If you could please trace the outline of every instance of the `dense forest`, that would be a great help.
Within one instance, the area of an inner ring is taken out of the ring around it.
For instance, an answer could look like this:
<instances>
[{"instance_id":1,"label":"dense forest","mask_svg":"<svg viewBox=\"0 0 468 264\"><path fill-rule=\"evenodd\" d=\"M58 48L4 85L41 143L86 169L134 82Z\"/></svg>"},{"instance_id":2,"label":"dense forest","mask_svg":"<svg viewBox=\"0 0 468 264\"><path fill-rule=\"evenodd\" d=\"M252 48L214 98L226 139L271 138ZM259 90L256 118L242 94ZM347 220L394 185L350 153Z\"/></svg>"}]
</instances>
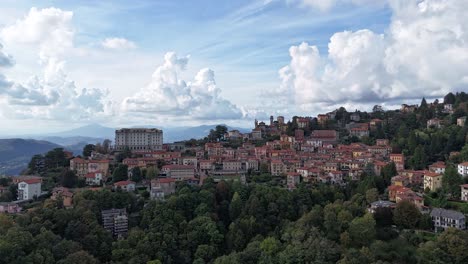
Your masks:
<instances>
[{"instance_id":1,"label":"dense forest","mask_svg":"<svg viewBox=\"0 0 468 264\"><path fill-rule=\"evenodd\" d=\"M62 208L59 202L50 200L28 213L11 217L0 214L0 263L212 263L468 263L468 232L452 229L437 236L423 230L430 229L430 219L423 215L410 203L399 203L395 211L385 210L376 212L374 216L365 211L369 203L377 199L377 190L365 184L344 189L327 185L320 185L313 189L301 186L293 192L263 183L253 183L247 186L236 183L225 182L215 183L209 180L201 187L179 185L176 193L164 202L151 202L143 206L143 200L132 193L103 191L84 191L76 195L73 209ZM131 231L126 239L115 241L99 224L100 210L108 208L127 208L131 217Z\"/></svg>"}]
</instances>

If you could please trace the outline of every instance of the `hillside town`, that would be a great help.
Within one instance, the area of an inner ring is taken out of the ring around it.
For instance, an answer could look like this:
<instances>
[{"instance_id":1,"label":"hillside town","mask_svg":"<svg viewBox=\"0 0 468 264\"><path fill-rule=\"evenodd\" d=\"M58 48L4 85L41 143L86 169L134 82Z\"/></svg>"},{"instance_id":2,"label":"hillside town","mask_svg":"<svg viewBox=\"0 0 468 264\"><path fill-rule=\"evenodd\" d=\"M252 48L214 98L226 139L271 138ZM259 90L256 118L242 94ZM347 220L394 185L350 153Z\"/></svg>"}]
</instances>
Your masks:
<instances>
[{"instance_id":1,"label":"hillside town","mask_svg":"<svg viewBox=\"0 0 468 264\"><path fill-rule=\"evenodd\" d=\"M428 232L436 234L450 228L465 230L468 207L468 140L466 119L468 100L464 94L464 101L457 100L457 109L451 103L426 103L425 99L418 105L402 105L400 109L384 111L381 106L375 106L372 112L348 111L344 108L312 117L295 116L287 121L284 116L271 117L267 122L254 120L252 131L245 133L235 130L228 130L226 126L218 125L203 139L192 139L180 142L164 143L163 131L155 128L124 128L116 130L113 145L109 139L102 143L86 145L80 156L59 148L44 154L35 155L22 175L5 176L1 178L0 197L0 213L11 215L20 215L45 205L68 209L74 208L84 196L107 191L107 195L129 193L144 205L153 201L165 204L185 186L202 189L207 184L223 185L227 183L247 186L266 185L292 192L304 190L318 190L324 186L360 192L366 197L366 212L376 215L386 210L395 211L400 204L414 208L430 222L423 228ZM125 239L130 233L132 218L138 217L138 211L130 210L129 205L124 203L119 206L102 207L100 211L100 225L116 239ZM461 145L446 136L440 143L435 140L437 133L454 133L454 140L461 140ZM412 120L426 120L424 124L411 124ZM424 143L424 134L429 135L429 144Z\"/></svg>"}]
</instances>

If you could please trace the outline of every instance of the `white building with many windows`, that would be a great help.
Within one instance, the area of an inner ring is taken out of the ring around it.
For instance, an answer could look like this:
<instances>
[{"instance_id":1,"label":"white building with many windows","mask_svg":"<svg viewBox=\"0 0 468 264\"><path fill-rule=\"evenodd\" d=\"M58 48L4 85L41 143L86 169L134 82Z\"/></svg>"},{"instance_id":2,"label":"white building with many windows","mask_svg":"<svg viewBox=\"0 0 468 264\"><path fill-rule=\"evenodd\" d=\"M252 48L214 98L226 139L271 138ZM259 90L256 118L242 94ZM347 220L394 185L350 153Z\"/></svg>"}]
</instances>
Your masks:
<instances>
[{"instance_id":1,"label":"white building with many windows","mask_svg":"<svg viewBox=\"0 0 468 264\"><path fill-rule=\"evenodd\" d=\"M433 209L430 214L436 232L445 230L446 229L450 227L451 227L464 230L466 227L465 221L465 217L461 212L439 208L433 208Z\"/></svg>"},{"instance_id":2,"label":"white building with many windows","mask_svg":"<svg viewBox=\"0 0 468 264\"><path fill-rule=\"evenodd\" d=\"M464 177L468 176L468 162L465 162L458 164L458 173Z\"/></svg>"},{"instance_id":3,"label":"white building with many windows","mask_svg":"<svg viewBox=\"0 0 468 264\"><path fill-rule=\"evenodd\" d=\"M115 151L123 150L127 147L132 151L147 151L162 150L163 142L163 131L155 128L123 128L115 131Z\"/></svg>"},{"instance_id":4,"label":"white building with many windows","mask_svg":"<svg viewBox=\"0 0 468 264\"><path fill-rule=\"evenodd\" d=\"M40 196L41 194L41 179L27 179L18 183L18 200L27 200L36 198Z\"/></svg>"}]
</instances>

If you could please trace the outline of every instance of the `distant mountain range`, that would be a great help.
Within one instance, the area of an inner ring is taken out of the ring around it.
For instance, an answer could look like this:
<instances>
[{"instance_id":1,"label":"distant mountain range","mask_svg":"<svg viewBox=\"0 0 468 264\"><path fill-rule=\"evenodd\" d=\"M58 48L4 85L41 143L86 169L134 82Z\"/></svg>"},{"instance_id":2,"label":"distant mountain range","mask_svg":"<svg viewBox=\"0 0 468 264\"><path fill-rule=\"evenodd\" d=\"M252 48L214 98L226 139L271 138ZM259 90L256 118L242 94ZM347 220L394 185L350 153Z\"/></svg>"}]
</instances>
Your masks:
<instances>
[{"instance_id":1,"label":"distant mountain range","mask_svg":"<svg viewBox=\"0 0 468 264\"><path fill-rule=\"evenodd\" d=\"M10 174L14 175L20 173L27 165L33 155L45 153L54 148L61 147L73 152L76 155L81 154L83 147L87 144L95 144L106 139L114 140L115 128L106 127L96 124L89 125L61 132L45 134L27 135L15 136L21 138L16 138L0 139L0 174ZM169 143L177 141L187 140L192 138L199 139L208 135L210 130L215 128L217 125L203 125L192 127L176 127L170 128L156 127L163 130L164 134L164 142ZM229 130L238 130L241 132L248 132L250 129L232 127L228 127ZM155 126L133 126L136 127L144 127L155 128Z\"/></svg>"},{"instance_id":2,"label":"distant mountain range","mask_svg":"<svg viewBox=\"0 0 468 264\"><path fill-rule=\"evenodd\" d=\"M45 153L55 148L59 147L61 146L47 141L27 139L0 139L0 174L12 174L14 175L20 173L24 169L25 169L30 160L33 155Z\"/></svg>"}]
</instances>

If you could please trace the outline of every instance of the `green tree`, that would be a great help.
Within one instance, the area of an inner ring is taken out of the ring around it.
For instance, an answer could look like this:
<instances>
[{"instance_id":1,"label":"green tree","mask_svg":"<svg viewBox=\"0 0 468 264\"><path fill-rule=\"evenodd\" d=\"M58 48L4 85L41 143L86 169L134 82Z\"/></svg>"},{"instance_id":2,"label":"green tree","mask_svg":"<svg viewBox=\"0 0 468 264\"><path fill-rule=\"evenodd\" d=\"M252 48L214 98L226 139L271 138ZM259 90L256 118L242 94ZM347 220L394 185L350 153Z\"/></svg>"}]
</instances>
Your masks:
<instances>
[{"instance_id":1,"label":"green tree","mask_svg":"<svg viewBox=\"0 0 468 264\"><path fill-rule=\"evenodd\" d=\"M96 148L97 147L93 144L88 144L84 146L83 151L82 153L84 157L88 157L91 156L92 150L93 152Z\"/></svg>"},{"instance_id":2,"label":"green tree","mask_svg":"<svg viewBox=\"0 0 468 264\"><path fill-rule=\"evenodd\" d=\"M450 92L449 94L448 92L448 94L444 96L444 104L454 104L456 99L455 95L454 94Z\"/></svg>"},{"instance_id":3,"label":"green tree","mask_svg":"<svg viewBox=\"0 0 468 264\"><path fill-rule=\"evenodd\" d=\"M366 213L363 217L355 218L350 224L348 232L351 240L355 246L359 247L368 245L374 240L376 233L375 227L376 223L371 213Z\"/></svg>"},{"instance_id":4,"label":"green tree","mask_svg":"<svg viewBox=\"0 0 468 264\"><path fill-rule=\"evenodd\" d=\"M456 168L452 165L448 165L442 178L442 185L444 192L448 194L450 197L455 198L459 198L460 196L460 185L463 184L463 178L458 173Z\"/></svg>"},{"instance_id":5,"label":"green tree","mask_svg":"<svg viewBox=\"0 0 468 264\"><path fill-rule=\"evenodd\" d=\"M150 166L152 167L148 167L146 171L145 178L149 180L154 179L158 176L159 172L158 168L154 166Z\"/></svg>"},{"instance_id":6,"label":"green tree","mask_svg":"<svg viewBox=\"0 0 468 264\"><path fill-rule=\"evenodd\" d=\"M231 220L234 221L240 215L242 211L243 203L238 192L235 192L231 201L229 208L229 212Z\"/></svg>"},{"instance_id":7,"label":"green tree","mask_svg":"<svg viewBox=\"0 0 468 264\"><path fill-rule=\"evenodd\" d=\"M97 264L100 262L91 255L85 251L79 251L69 255L64 259L61 260L56 263L60 264Z\"/></svg>"},{"instance_id":8,"label":"green tree","mask_svg":"<svg viewBox=\"0 0 468 264\"><path fill-rule=\"evenodd\" d=\"M135 182L140 182L142 179L142 175L141 171L139 167L135 167L131 169L131 180Z\"/></svg>"},{"instance_id":9,"label":"green tree","mask_svg":"<svg viewBox=\"0 0 468 264\"><path fill-rule=\"evenodd\" d=\"M378 196L379 194L377 189L375 188L373 188L366 191L366 200L369 204L378 200Z\"/></svg>"},{"instance_id":10,"label":"green tree","mask_svg":"<svg viewBox=\"0 0 468 264\"><path fill-rule=\"evenodd\" d=\"M415 150L414 154L411 159L411 164L413 169L418 170L424 169L426 167L427 163L427 157L423 146L421 145L419 145Z\"/></svg>"},{"instance_id":11,"label":"green tree","mask_svg":"<svg viewBox=\"0 0 468 264\"><path fill-rule=\"evenodd\" d=\"M439 235L435 241L429 241L420 245L417 252L419 263L452 263L457 264L468 263L468 235L466 231L458 230L453 228L449 228L440 235Z\"/></svg>"},{"instance_id":12,"label":"green tree","mask_svg":"<svg viewBox=\"0 0 468 264\"><path fill-rule=\"evenodd\" d=\"M381 175L384 182L385 186L389 186L391 183L391 178L397 175L398 173L394 162L390 162L390 163L384 166L381 171Z\"/></svg>"},{"instance_id":13,"label":"green tree","mask_svg":"<svg viewBox=\"0 0 468 264\"><path fill-rule=\"evenodd\" d=\"M394 213L393 219L395 224L401 228L415 228L421 218L421 214L419 210L414 204L407 200L403 200L398 203L395 208Z\"/></svg>"},{"instance_id":14,"label":"green tree","mask_svg":"<svg viewBox=\"0 0 468 264\"><path fill-rule=\"evenodd\" d=\"M112 179L114 183L120 181L128 180L128 166L124 164L119 164L117 168L114 171L112 175Z\"/></svg>"},{"instance_id":15,"label":"green tree","mask_svg":"<svg viewBox=\"0 0 468 264\"><path fill-rule=\"evenodd\" d=\"M60 175L60 183L63 187L72 188L76 187L76 186L78 182L78 178L74 172L68 169L63 169Z\"/></svg>"}]
</instances>

